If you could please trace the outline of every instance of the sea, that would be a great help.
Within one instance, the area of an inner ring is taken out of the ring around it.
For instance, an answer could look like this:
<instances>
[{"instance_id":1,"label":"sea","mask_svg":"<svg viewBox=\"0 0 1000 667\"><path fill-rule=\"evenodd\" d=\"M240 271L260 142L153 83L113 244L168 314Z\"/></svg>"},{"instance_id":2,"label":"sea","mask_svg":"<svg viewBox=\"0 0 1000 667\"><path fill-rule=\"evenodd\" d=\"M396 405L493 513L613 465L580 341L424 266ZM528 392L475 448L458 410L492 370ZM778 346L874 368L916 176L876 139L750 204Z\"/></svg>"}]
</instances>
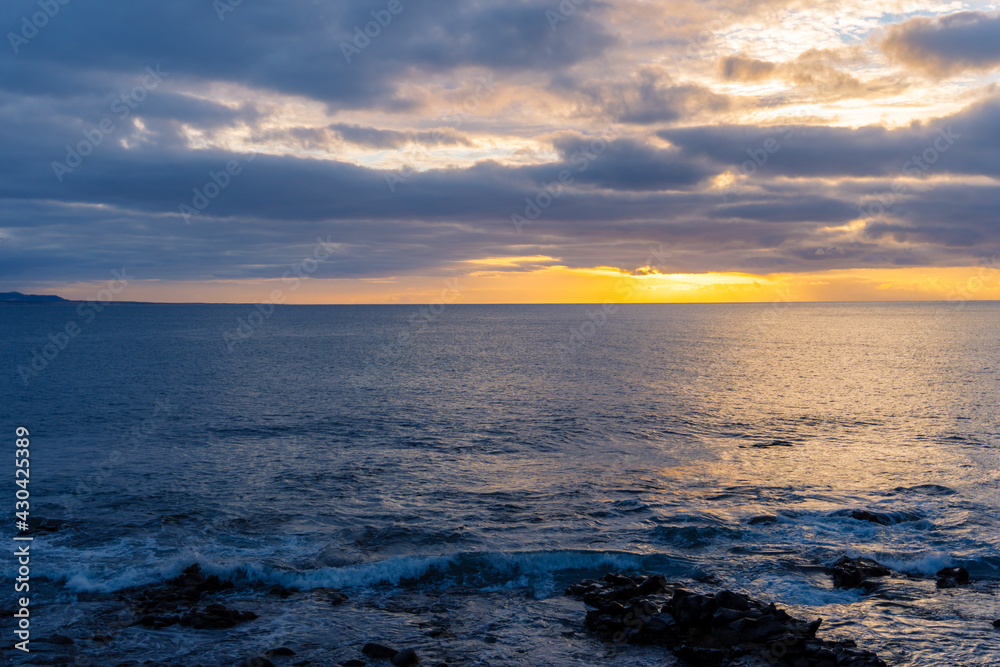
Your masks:
<instances>
[{"instance_id":1,"label":"sea","mask_svg":"<svg viewBox=\"0 0 1000 667\"><path fill-rule=\"evenodd\" d=\"M733 590L785 608L795 617L824 619L820 637L854 640L892 665L1000 665L1000 521L1000 302L931 303L285 306L112 304L97 308L75 304L0 305L0 430L9 451L3 466L9 516L3 523L2 659L9 664L232 665L280 646L296 653L279 664L335 665L358 658L367 641L414 649L427 665L672 665L675 661L663 647L604 644L583 629L584 604L563 594L569 584L610 573L660 573L695 590ZM236 584L219 599L259 618L227 630L141 627L122 595L161 583L194 564ZM15 650L15 544L15 535L30 535L31 654ZM874 558L895 572L868 589L835 590L828 568L843 555ZM30 529L15 528L15 430L30 432ZM948 565L968 568L971 584L938 590L934 574Z\"/></svg>"}]
</instances>

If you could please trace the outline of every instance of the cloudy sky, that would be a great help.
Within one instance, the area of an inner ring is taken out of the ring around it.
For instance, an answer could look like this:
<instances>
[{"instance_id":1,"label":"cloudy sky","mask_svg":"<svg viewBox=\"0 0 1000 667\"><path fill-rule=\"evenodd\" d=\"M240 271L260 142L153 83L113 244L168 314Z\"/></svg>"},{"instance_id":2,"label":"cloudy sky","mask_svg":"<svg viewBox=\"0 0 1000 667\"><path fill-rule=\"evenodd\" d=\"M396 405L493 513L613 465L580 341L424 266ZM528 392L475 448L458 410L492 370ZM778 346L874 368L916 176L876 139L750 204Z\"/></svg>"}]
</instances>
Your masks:
<instances>
[{"instance_id":1,"label":"cloudy sky","mask_svg":"<svg viewBox=\"0 0 1000 667\"><path fill-rule=\"evenodd\" d=\"M275 292L295 303L430 302L444 291L464 302L838 300L1000 298L1000 189L1000 3L897 0L562 0L252 0L5 0L0 12L5 37L0 72L0 289L90 298L124 268L131 281L121 300L262 302Z\"/></svg>"}]
</instances>

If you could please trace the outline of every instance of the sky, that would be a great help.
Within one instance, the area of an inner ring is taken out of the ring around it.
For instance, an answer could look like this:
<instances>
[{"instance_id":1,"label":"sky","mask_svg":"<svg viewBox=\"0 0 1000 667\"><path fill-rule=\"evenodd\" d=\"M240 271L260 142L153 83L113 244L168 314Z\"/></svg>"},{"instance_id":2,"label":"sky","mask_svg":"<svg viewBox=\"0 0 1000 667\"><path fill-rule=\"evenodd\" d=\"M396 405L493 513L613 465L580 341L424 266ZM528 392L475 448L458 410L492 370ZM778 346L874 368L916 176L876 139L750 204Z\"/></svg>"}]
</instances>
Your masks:
<instances>
[{"instance_id":1,"label":"sky","mask_svg":"<svg viewBox=\"0 0 1000 667\"><path fill-rule=\"evenodd\" d=\"M679 302L1000 299L1000 87L1000 3L892 0L615 0L417 0L244 2L240 0L5 0L0 15L0 289L87 300L114 290L115 300L307 303Z\"/></svg>"}]
</instances>

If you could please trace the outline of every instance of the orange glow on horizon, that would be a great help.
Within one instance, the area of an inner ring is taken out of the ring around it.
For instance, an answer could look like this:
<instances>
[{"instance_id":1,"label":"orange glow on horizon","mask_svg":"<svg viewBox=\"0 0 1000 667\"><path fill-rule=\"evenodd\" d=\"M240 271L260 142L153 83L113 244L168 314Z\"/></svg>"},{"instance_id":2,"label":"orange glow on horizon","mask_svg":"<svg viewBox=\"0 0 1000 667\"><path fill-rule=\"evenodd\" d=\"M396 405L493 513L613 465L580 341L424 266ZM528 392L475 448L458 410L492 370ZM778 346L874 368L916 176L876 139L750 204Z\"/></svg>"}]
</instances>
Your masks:
<instances>
[{"instance_id":1,"label":"orange glow on horizon","mask_svg":"<svg viewBox=\"0 0 1000 667\"><path fill-rule=\"evenodd\" d=\"M194 282L136 281L115 298L120 301L231 303L360 304L486 303L671 303L899 301L1000 300L1000 270L991 266L938 268L852 269L816 272L757 275L742 273L665 274L653 272L634 275L609 266L584 269L552 266L516 271L517 261L438 276L400 276L371 279L311 279L292 290L284 280L239 280ZM105 285L100 283L33 284L32 293L55 293L72 300L93 300ZM535 257L514 259L541 260Z\"/></svg>"}]
</instances>

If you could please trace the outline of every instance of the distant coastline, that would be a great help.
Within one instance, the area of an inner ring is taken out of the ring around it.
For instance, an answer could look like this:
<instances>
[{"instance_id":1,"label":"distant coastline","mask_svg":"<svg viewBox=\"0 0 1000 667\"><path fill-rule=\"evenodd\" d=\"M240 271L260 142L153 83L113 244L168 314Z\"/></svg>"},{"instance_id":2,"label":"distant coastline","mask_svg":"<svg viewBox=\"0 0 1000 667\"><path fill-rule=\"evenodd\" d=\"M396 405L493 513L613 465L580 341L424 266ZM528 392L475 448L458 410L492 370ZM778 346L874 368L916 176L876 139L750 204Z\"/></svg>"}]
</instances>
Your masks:
<instances>
[{"instance_id":1,"label":"distant coastline","mask_svg":"<svg viewBox=\"0 0 1000 667\"><path fill-rule=\"evenodd\" d=\"M826 305L843 304L874 305L901 304L956 304L951 300L905 300L871 301L861 300L857 301L733 301L677 302L673 301L651 302L613 302L617 305L640 306L673 305L706 306L731 305L780 305L784 306L797 305ZM25 294L16 292L0 292L0 305L69 305L94 302L94 299L87 300L67 299L57 295L45 295ZM103 305L141 305L254 306L257 302L171 301L115 301L99 302ZM579 301L581 302L537 302L483 303L475 302L450 304L451 307L474 306L601 306L599 302ZM387 306L404 307L425 306L430 304L418 302L407 303L336 303L274 304L284 306L304 306L308 307L323 306ZM959 300L958 304L989 303L1000 303L1000 300L988 299Z\"/></svg>"},{"instance_id":2,"label":"distant coastline","mask_svg":"<svg viewBox=\"0 0 1000 667\"><path fill-rule=\"evenodd\" d=\"M43 295L25 294L18 292L4 292L0 294L0 303L71 303L71 302L57 295Z\"/></svg>"}]
</instances>

